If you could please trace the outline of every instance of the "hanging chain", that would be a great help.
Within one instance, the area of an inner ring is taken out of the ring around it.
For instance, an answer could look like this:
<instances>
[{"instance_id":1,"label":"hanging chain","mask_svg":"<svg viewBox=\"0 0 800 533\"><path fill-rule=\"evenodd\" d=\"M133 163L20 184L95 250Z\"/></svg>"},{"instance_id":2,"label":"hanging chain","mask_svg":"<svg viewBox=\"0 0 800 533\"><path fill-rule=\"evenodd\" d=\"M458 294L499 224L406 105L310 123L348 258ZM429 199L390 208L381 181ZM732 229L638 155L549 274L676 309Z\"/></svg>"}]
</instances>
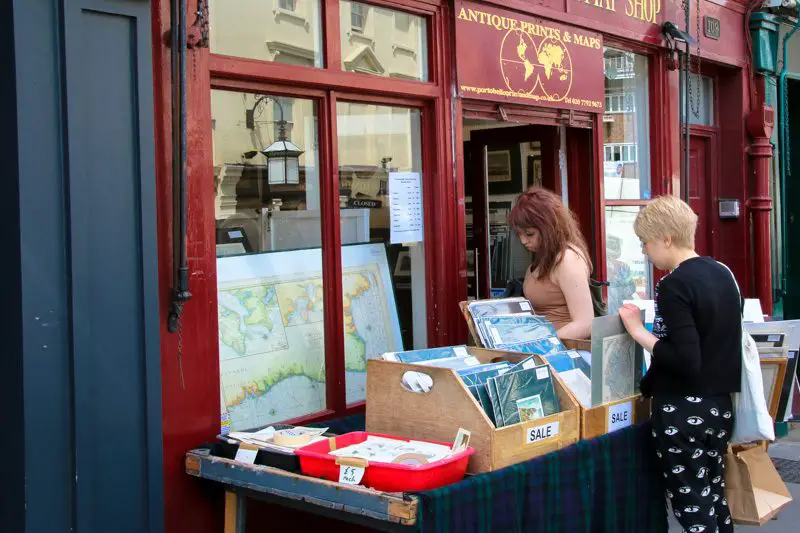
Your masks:
<instances>
[{"instance_id":1,"label":"hanging chain","mask_svg":"<svg viewBox=\"0 0 800 533\"><path fill-rule=\"evenodd\" d=\"M697 83L696 98L696 102L690 97L690 106L695 118L700 118L701 94L702 87L701 56L701 47L700 43L701 39L701 0L697 0L696 3L697 7L696 20L696 38L697 42L696 63L696 79ZM692 83L690 78L690 96Z\"/></svg>"},{"instance_id":2,"label":"hanging chain","mask_svg":"<svg viewBox=\"0 0 800 533\"><path fill-rule=\"evenodd\" d=\"M199 48L209 48L209 4L210 0L197 0L197 7L195 13L195 20L189 33L186 44L188 49Z\"/></svg>"},{"instance_id":3,"label":"hanging chain","mask_svg":"<svg viewBox=\"0 0 800 533\"><path fill-rule=\"evenodd\" d=\"M789 102L789 97L788 84L785 75L782 81L782 87L779 87L779 91L783 90L783 95L779 110L781 127L783 136L783 154L781 158L785 166L785 176L787 180L791 175L791 140L788 108ZM787 32L783 37L782 49L785 49L789 33ZM781 71L786 65L781 64Z\"/></svg>"},{"instance_id":4,"label":"hanging chain","mask_svg":"<svg viewBox=\"0 0 800 533\"><path fill-rule=\"evenodd\" d=\"M697 42L696 61L696 80L692 80L692 76L690 75L691 55L689 51L689 47L687 44L686 71L686 75L689 76L688 91L686 97L689 101L689 106L693 115L699 119L700 115L702 85L701 84L701 48L700 44L701 34L701 0L697 0L696 17L696 38ZM686 33L691 34L691 20L690 14L691 0L682 0L682 8L684 9ZM689 117L684 118L688 124ZM692 88L696 85L695 89Z\"/></svg>"}]
</instances>

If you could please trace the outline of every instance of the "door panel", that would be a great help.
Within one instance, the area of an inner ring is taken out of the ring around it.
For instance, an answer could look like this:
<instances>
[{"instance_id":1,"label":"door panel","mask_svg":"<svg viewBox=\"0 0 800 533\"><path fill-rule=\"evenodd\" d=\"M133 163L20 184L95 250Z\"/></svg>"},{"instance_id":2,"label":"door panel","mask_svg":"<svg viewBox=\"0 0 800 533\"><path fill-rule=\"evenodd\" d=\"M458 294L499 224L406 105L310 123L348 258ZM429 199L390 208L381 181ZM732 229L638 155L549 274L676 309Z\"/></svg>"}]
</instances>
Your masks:
<instances>
[{"instance_id":1,"label":"door panel","mask_svg":"<svg viewBox=\"0 0 800 533\"><path fill-rule=\"evenodd\" d=\"M698 216L698 225L695 240L696 252L701 255L713 255L713 229L711 221L711 177L710 138L693 135L690 139L690 157L689 204Z\"/></svg>"}]
</instances>

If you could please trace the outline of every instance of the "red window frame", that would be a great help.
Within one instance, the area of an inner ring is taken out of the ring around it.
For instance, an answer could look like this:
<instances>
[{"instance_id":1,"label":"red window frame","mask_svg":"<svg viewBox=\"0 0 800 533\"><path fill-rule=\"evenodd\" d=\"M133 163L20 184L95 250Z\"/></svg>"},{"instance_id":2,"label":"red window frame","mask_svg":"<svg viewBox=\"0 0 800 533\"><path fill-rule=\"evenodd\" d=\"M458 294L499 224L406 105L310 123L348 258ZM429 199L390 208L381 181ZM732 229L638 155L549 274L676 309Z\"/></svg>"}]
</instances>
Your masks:
<instances>
[{"instance_id":1,"label":"red window frame","mask_svg":"<svg viewBox=\"0 0 800 533\"><path fill-rule=\"evenodd\" d=\"M604 46L647 56L648 72L649 128L650 146L650 183L651 197L671 193L673 184L670 178L672 170L669 137L669 121L664 119L671 113L658 113L654 110L667 109L675 105L674 99L670 93L666 65L666 59L661 49L636 42L604 36ZM597 271L602 280L607 280L606 253L606 224L605 213L606 207L620 206L641 207L647 204L648 199L630 199L622 200L606 199L604 188L604 170L603 165L604 143L602 132L602 115L598 114L595 118L595 174L597 178L598 200L595 204L594 215L599 222L597 236L598 263ZM653 268L653 292L657 282L665 273Z\"/></svg>"},{"instance_id":2,"label":"red window frame","mask_svg":"<svg viewBox=\"0 0 800 533\"><path fill-rule=\"evenodd\" d=\"M206 61L198 64L197 91L206 97L195 99L189 113L199 117L211 117L210 91L216 89L312 99L316 102L320 144L320 192L321 198L326 384L326 410L286 422L306 423L363 411L365 402L346 405L342 296L341 244L338 195L339 184L336 102L345 101L420 109L421 115L421 145L437 149L423 149L422 160L424 202L426 206L440 205L447 211L449 203L455 209L454 195L444 177L448 165L452 165L447 128L449 112L445 103L450 73L446 38L448 9L446 3L438 0L372 0L362 3L399 10L427 18L428 81L415 81L342 71L341 60L340 0L321 0L324 62L322 68L300 66L215 54L205 51ZM425 209L426 294L428 341L431 346L451 343L450 337L455 313L439 313L452 299L451 274L456 265L445 249L453 218L438 210ZM201 124L206 139L200 156L191 163L206 182L211 183L212 162L209 119ZM208 272L215 272L214 246L209 246L200 260ZM217 333L206 332L204 337L218 360ZM202 210L211 220L202 221L204 227L213 227L213 206ZM216 276L207 280L214 286L207 292L216 295ZM214 192L204 194L205 202L213 202ZM216 296L210 303L216 319ZM215 375L219 379L218 362Z\"/></svg>"}]
</instances>

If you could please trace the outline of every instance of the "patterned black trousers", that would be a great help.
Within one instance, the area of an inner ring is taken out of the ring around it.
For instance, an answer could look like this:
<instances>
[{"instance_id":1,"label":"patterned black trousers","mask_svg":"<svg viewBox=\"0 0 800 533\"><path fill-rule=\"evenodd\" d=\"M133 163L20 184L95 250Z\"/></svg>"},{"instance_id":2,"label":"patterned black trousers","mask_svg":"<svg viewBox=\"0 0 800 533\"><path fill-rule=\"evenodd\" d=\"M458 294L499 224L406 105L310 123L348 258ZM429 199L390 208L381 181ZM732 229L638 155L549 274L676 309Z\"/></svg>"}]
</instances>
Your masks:
<instances>
[{"instance_id":1,"label":"patterned black trousers","mask_svg":"<svg viewBox=\"0 0 800 533\"><path fill-rule=\"evenodd\" d=\"M733 426L733 411L730 395L703 397L654 396L652 406L653 436L656 442L657 453L667 489L666 494L675 516L685 531L691 533L728 533L734 530L727 502L724 496L724 459Z\"/></svg>"}]
</instances>

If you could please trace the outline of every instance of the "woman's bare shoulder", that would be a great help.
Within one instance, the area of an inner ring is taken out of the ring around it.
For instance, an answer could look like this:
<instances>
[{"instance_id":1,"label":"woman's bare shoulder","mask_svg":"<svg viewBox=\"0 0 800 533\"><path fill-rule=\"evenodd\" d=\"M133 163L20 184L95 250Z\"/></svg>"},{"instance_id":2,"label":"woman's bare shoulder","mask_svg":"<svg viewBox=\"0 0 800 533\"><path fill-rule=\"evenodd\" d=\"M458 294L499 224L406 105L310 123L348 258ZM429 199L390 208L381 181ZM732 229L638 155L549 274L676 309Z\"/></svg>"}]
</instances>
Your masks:
<instances>
[{"instance_id":1,"label":"woman's bare shoulder","mask_svg":"<svg viewBox=\"0 0 800 533\"><path fill-rule=\"evenodd\" d=\"M555 270L557 275L561 275L571 273L573 274L584 273L588 276L588 268L587 261L580 252L570 247L564 252L561 260Z\"/></svg>"}]
</instances>

